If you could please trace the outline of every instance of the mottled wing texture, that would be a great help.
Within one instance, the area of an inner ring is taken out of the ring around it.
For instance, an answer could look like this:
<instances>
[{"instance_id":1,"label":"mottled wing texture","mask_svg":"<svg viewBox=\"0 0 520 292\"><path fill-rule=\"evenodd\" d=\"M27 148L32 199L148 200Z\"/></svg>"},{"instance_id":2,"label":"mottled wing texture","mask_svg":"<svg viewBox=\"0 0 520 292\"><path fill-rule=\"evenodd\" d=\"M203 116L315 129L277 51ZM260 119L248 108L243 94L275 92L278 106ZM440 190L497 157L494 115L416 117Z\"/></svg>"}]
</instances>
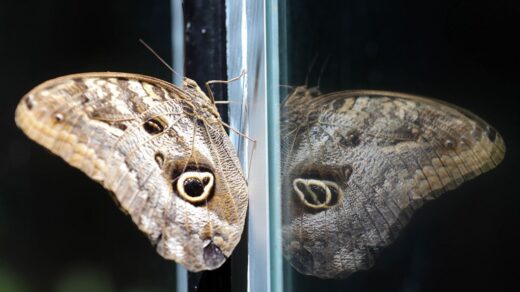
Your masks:
<instances>
[{"instance_id":1,"label":"mottled wing texture","mask_svg":"<svg viewBox=\"0 0 520 292\"><path fill-rule=\"evenodd\" d=\"M164 81L142 75L122 73L87 73L61 77L41 84L24 96L16 110L16 122L25 134L92 178L113 193L122 210L128 213L141 231L145 233L162 256L182 264L190 271L197 271L217 268L229 257L240 238L243 228L247 206L247 196L246 183L240 169L240 165L215 107L194 82L186 78L182 89Z\"/></svg>"},{"instance_id":2,"label":"mottled wing texture","mask_svg":"<svg viewBox=\"0 0 520 292\"><path fill-rule=\"evenodd\" d=\"M285 101L282 111L283 239L284 255L299 272L323 278L344 278L356 271L369 268L373 265L381 249L393 241L412 216L424 203L497 166L503 159L505 152L504 141L494 128L470 112L444 102L405 94L377 91L345 91L315 97L300 88Z\"/></svg>"}]
</instances>

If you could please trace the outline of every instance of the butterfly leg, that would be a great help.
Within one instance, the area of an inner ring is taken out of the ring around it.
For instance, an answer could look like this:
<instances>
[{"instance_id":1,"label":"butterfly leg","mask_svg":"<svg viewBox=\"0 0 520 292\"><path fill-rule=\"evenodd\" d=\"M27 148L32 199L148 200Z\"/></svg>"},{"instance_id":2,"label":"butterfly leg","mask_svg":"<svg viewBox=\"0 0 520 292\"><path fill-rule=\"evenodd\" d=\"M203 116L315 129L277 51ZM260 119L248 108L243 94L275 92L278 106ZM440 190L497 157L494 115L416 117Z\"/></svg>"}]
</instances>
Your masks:
<instances>
[{"instance_id":1,"label":"butterfly leg","mask_svg":"<svg viewBox=\"0 0 520 292\"><path fill-rule=\"evenodd\" d=\"M240 75L228 80L211 80L206 82L205 85L206 88L208 92L208 94L213 103L215 103L215 101L213 93L210 86L212 84L218 84L216 83L223 84L227 84L232 82L238 80L243 77L246 73L245 71L242 71Z\"/></svg>"}]
</instances>

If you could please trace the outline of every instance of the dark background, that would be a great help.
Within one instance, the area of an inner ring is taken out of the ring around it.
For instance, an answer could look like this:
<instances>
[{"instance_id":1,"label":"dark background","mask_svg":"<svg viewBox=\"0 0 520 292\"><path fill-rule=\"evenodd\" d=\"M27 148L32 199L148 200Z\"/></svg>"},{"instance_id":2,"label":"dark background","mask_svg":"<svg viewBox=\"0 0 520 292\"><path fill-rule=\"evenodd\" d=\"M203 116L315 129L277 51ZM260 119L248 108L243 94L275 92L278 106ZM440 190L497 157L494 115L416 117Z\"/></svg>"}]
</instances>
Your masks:
<instances>
[{"instance_id":1,"label":"dark background","mask_svg":"<svg viewBox=\"0 0 520 292\"><path fill-rule=\"evenodd\" d=\"M171 37L171 9L169 0L138 1L134 0L88 1L52 0L48 1L17 1L3 2L0 11L0 85L3 89L0 101L0 125L3 135L0 154L0 291L175 291L175 264L160 257L130 219L119 210L106 190L35 143L26 138L14 123L14 110L21 97L32 88L45 80L67 74L94 71L115 71L145 74L170 81L173 74L137 41L142 38L170 64L172 52ZM201 84L209 80L226 80L224 0L191 0L184 3L186 53L185 74ZM224 267L215 272L190 275L191 286L189 291L213 289L223 291L231 289L229 260ZM225 99L226 87L215 85L213 91L216 99ZM227 116L224 110L222 116L225 121Z\"/></svg>"},{"instance_id":2,"label":"dark background","mask_svg":"<svg viewBox=\"0 0 520 292\"><path fill-rule=\"evenodd\" d=\"M144 39L169 62L171 61L170 1L131 1L127 0L105 1L80 1L53 0L49 1L3 1L0 10L0 87L2 91L0 101L0 124L2 135L0 149L0 291L39 291L175 291L175 264L158 256L146 237L139 232L129 217L120 212L107 191L84 175L24 136L14 125L14 109L20 98L33 87L45 80L65 74L93 71L119 71L140 73L171 81L171 72L138 42L138 38Z\"/></svg>"},{"instance_id":3,"label":"dark background","mask_svg":"<svg viewBox=\"0 0 520 292\"><path fill-rule=\"evenodd\" d=\"M473 180L426 206L417 214L397 242L385 252L380 262L371 270L358 273L343 281L322 281L296 274L292 275L297 291L314 289L318 291L507 291L519 276L516 233L520 226L517 179L519 156L518 123L519 47L516 43L520 11L513 1L387 1L379 0L331 1L289 0L287 11L282 10L282 24L285 20L290 28L287 49L280 50L289 77L281 83L296 85L304 83L313 58L317 57L316 65L309 76L309 83L316 84L321 66L325 67L321 84L324 91L365 88L401 91L440 98L469 109L493 125L502 134L507 146L506 158L498 168ZM128 217L121 213L103 188L26 138L14 125L14 109L20 98L40 82L63 74L92 71L120 71L141 73L169 80L172 74L136 41L141 37L170 63L170 1L100 1L53 1L4 1L0 10L0 127L3 135L0 151L0 291L77 291L79 282L88 291L173 291L175 284L175 266L159 257ZM222 50L212 50L220 41L198 35L199 29L193 29L188 45L187 75L199 81L223 78ZM222 11L201 8L200 1L185 0L188 16L206 21L215 20ZM201 63L209 67L205 74L201 74ZM205 47L192 44L215 41Z\"/></svg>"},{"instance_id":4,"label":"dark background","mask_svg":"<svg viewBox=\"0 0 520 292\"><path fill-rule=\"evenodd\" d=\"M289 0L280 20L287 27L286 38L282 43L287 49L281 50L282 68L287 77L282 79L281 84L302 85L308 78L308 85L315 86L323 68L320 87L324 92L358 88L398 91L439 98L461 106L477 114L496 128L504 138L507 148L505 160L497 168L470 181L430 203L417 213L397 241L385 251L378 264L370 270L357 273L345 280L326 281L301 275L286 265L287 280L284 287L294 286L294 291L502 291L517 290L519 273L517 240L520 220L518 181L519 167L519 122L520 48L518 44L520 9L516 1L469 1L453 0L423 1L401 0L389 1L377 0L337 1ZM311 68L312 60L316 58L315 65Z\"/></svg>"}]
</instances>

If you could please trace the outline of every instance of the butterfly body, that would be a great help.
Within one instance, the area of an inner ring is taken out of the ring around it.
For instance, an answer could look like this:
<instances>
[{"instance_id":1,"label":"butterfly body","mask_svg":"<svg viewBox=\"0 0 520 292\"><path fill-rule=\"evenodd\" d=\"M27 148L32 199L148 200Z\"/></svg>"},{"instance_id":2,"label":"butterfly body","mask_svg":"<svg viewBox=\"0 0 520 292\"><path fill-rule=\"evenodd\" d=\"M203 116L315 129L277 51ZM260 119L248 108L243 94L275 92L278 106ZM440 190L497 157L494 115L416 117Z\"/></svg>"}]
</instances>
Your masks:
<instances>
[{"instance_id":1,"label":"butterfly body","mask_svg":"<svg viewBox=\"0 0 520 292\"><path fill-rule=\"evenodd\" d=\"M45 82L23 97L16 111L16 123L28 136L88 175L113 193L121 208L130 215L141 231L145 233L163 257L177 261L192 271L214 269L221 265L230 254L240 239L247 209L247 188L235 152L220 121L220 117L213 103L192 80L186 79L181 88L156 78L135 74L106 72L102 73L87 73L65 76Z\"/></svg>"},{"instance_id":2,"label":"butterfly body","mask_svg":"<svg viewBox=\"0 0 520 292\"><path fill-rule=\"evenodd\" d=\"M370 90L336 92L317 96L300 89L287 99L282 110L282 154L284 158L282 166L283 242L284 255L299 272L324 278L343 278L359 270L369 268L374 264L381 249L393 241L408 222L415 211L426 202L472 178L495 167L504 158L505 146L501 137L491 126L467 111L440 101L405 94Z\"/></svg>"}]
</instances>

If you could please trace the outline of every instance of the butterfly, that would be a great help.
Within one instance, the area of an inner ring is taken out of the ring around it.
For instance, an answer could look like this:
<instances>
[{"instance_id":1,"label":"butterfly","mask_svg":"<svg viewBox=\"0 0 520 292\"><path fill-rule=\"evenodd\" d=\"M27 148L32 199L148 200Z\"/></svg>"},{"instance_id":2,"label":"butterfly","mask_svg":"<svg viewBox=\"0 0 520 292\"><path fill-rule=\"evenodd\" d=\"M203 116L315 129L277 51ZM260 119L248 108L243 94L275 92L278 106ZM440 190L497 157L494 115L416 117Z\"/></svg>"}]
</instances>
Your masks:
<instances>
[{"instance_id":1,"label":"butterfly","mask_svg":"<svg viewBox=\"0 0 520 292\"><path fill-rule=\"evenodd\" d=\"M204 94L195 82L186 78L181 88L156 78L135 74L106 72L102 73L87 73L64 76L44 82L25 95L17 106L15 119L18 126L27 136L59 156L113 193L115 200L153 244L160 255L184 265L190 271L212 270L221 266L230 255L241 238L248 204L247 187L238 159L213 101Z\"/></svg>"},{"instance_id":2,"label":"butterfly","mask_svg":"<svg viewBox=\"0 0 520 292\"><path fill-rule=\"evenodd\" d=\"M316 89L300 86L282 103L281 116L282 160L282 232L284 257L301 273L322 278L344 278L359 270L367 269L374 265L381 250L393 241L410 220L415 211L428 201L495 167L503 160L505 153L505 143L499 133L490 125L469 111L442 101L408 94L371 90L345 91L323 94Z\"/></svg>"}]
</instances>

